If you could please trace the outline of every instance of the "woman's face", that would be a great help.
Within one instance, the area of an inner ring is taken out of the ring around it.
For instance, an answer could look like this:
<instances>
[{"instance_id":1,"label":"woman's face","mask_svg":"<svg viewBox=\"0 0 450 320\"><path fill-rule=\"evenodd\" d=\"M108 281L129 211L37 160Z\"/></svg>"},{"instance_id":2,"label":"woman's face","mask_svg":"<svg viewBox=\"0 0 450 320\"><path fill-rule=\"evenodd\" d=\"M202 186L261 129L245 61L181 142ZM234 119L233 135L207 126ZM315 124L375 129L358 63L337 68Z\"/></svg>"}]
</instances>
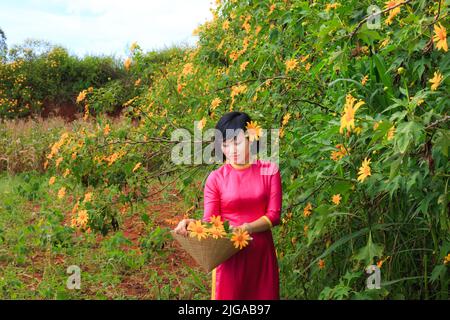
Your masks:
<instances>
[{"instance_id":1,"label":"woman's face","mask_svg":"<svg viewBox=\"0 0 450 320\"><path fill-rule=\"evenodd\" d=\"M246 134L241 130L239 130L239 133L233 138L224 141L221 146L223 154L224 154L228 162L235 164L244 164L249 163L250 159L249 144L249 140Z\"/></svg>"}]
</instances>

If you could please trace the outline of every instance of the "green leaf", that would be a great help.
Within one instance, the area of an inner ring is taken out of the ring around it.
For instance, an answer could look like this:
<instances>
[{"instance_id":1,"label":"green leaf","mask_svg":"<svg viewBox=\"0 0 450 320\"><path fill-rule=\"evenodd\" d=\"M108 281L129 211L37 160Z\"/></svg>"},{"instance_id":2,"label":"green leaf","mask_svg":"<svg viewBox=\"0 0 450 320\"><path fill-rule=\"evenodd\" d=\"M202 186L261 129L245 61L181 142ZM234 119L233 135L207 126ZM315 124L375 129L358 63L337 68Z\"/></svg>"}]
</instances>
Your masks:
<instances>
[{"instance_id":1,"label":"green leaf","mask_svg":"<svg viewBox=\"0 0 450 320\"><path fill-rule=\"evenodd\" d=\"M391 97L394 96L393 91L393 85L392 80L390 76L387 71L383 58L377 54L376 54L374 55L373 56L373 60L375 64L378 74L381 80L386 88L388 93Z\"/></svg>"},{"instance_id":2,"label":"green leaf","mask_svg":"<svg viewBox=\"0 0 450 320\"><path fill-rule=\"evenodd\" d=\"M447 268L446 266L442 264L443 265L438 265L435 267L434 268L430 277L430 282L433 283L445 275Z\"/></svg>"},{"instance_id":3,"label":"green leaf","mask_svg":"<svg viewBox=\"0 0 450 320\"><path fill-rule=\"evenodd\" d=\"M450 135L448 131L445 130L441 130L436 134L440 136L437 137L433 146L433 149L439 150L444 156L448 157L448 149L450 145Z\"/></svg>"},{"instance_id":4,"label":"green leaf","mask_svg":"<svg viewBox=\"0 0 450 320\"><path fill-rule=\"evenodd\" d=\"M394 143L394 149L402 154L406 152L412 142L419 140L419 139L423 132L423 125L418 123L414 121L410 121L408 122L404 122L399 125L396 131Z\"/></svg>"},{"instance_id":5,"label":"green leaf","mask_svg":"<svg viewBox=\"0 0 450 320\"><path fill-rule=\"evenodd\" d=\"M355 255L355 259L360 261L364 261L367 265L373 263L373 258L376 257L381 257L383 252L383 245L373 243L371 233L370 231L369 234L367 245L359 250L359 252Z\"/></svg>"},{"instance_id":6,"label":"green leaf","mask_svg":"<svg viewBox=\"0 0 450 320\"><path fill-rule=\"evenodd\" d=\"M149 217L149 215L145 213L144 212L141 216L141 218L145 224L148 224L150 220Z\"/></svg>"}]
</instances>

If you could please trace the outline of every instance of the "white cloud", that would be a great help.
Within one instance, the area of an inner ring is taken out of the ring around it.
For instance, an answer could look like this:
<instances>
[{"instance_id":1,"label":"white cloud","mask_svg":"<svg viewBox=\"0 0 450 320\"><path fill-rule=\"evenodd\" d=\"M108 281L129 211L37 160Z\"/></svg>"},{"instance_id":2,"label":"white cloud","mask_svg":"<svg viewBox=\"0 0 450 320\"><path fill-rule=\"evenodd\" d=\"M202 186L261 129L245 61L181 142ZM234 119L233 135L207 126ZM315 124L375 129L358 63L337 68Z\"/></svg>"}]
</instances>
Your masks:
<instances>
[{"instance_id":1,"label":"white cloud","mask_svg":"<svg viewBox=\"0 0 450 320\"><path fill-rule=\"evenodd\" d=\"M185 43L194 44L196 40L192 35L192 31L199 25L212 17L209 9L212 5L210 0L165 0L140 1L136 0L45 0L30 0L25 3L6 6L0 2L0 26L5 32L8 38L8 45L19 43L27 38L42 39L65 46L71 51L80 55L88 53L125 55L128 45L135 41L146 50L160 48L177 43Z\"/></svg>"}]
</instances>

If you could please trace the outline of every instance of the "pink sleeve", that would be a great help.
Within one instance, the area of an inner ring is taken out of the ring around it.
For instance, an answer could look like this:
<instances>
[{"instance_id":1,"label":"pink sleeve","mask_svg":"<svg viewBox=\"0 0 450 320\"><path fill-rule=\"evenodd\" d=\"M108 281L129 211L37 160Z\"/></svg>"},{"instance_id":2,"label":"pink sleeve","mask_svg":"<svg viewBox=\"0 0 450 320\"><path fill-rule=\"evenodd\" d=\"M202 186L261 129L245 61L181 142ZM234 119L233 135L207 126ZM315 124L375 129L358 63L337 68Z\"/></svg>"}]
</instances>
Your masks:
<instances>
[{"instance_id":1,"label":"pink sleeve","mask_svg":"<svg viewBox=\"0 0 450 320\"><path fill-rule=\"evenodd\" d=\"M202 220L209 222L210 217L213 215L221 215L220 204L220 195L216 179L216 175L215 171L211 172L206 180L204 190L204 214Z\"/></svg>"},{"instance_id":2,"label":"pink sleeve","mask_svg":"<svg viewBox=\"0 0 450 320\"><path fill-rule=\"evenodd\" d=\"M272 225L272 227L278 225L280 222L281 211L282 205L282 188L280 171L277 167L275 172L272 176L271 174L270 191L268 203L266 215L269 219Z\"/></svg>"}]
</instances>

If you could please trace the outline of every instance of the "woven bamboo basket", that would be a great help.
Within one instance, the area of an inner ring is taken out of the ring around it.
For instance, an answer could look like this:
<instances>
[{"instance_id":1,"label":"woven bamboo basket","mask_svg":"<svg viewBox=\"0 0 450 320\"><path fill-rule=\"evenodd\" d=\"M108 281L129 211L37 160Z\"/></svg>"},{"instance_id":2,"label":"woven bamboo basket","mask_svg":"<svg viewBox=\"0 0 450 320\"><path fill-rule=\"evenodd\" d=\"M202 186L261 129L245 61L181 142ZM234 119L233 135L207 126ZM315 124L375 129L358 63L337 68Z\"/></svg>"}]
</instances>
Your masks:
<instances>
[{"instance_id":1,"label":"woven bamboo basket","mask_svg":"<svg viewBox=\"0 0 450 320\"><path fill-rule=\"evenodd\" d=\"M175 240L177 240L185 251L189 253L200 266L207 272L209 272L238 252L246 248L240 249L235 247L229 238L221 238L215 239L211 237L208 237L199 241L197 238L179 235L174 230L170 230L171 233Z\"/></svg>"}]
</instances>

